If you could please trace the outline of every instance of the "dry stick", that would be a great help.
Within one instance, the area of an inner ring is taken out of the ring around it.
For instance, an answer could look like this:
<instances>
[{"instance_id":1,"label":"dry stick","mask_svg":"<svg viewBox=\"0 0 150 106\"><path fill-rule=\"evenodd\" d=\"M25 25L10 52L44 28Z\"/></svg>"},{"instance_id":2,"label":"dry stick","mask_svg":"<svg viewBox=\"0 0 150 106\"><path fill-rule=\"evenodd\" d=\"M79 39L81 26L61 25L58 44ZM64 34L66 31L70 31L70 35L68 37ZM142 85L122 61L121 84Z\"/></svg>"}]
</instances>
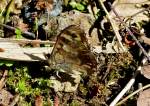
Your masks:
<instances>
[{"instance_id":1,"label":"dry stick","mask_svg":"<svg viewBox=\"0 0 150 106\"><path fill-rule=\"evenodd\" d=\"M40 44L52 44L52 45L56 43L53 41L47 41L39 40L35 40L21 39L16 39L4 38L0 38L0 42L7 42L20 43L24 43L31 44L35 42L36 42Z\"/></svg>"},{"instance_id":2,"label":"dry stick","mask_svg":"<svg viewBox=\"0 0 150 106\"><path fill-rule=\"evenodd\" d=\"M3 75L0 81L0 91L4 86L6 81L6 77L8 73L8 70L5 70Z\"/></svg>"},{"instance_id":3,"label":"dry stick","mask_svg":"<svg viewBox=\"0 0 150 106\"><path fill-rule=\"evenodd\" d=\"M135 78L138 74L142 68L142 65L146 63L147 59L148 58L144 58L142 61L142 62L141 66L138 67L134 75L126 85L124 88L117 96L110 104L109 106L116 106L116 104L123 96L131 87L134 83L135 82ZM150 51L148 53L150 56Z\"/></svg>"},{"instance_id":4,"label":"dry stick","mask_svg":"<svg viewBox=\"0 0 150 106\"><path fill-rule=\"evenodd\" d=\"M148 84L143 87L135 91L126 97L122 100L116 104L116 106L120 105L125 102L125 101L139 92L150 87L150 84Z\"/></svg>"},{"instance_id":5,"label":"dry stick","mask_svg":"<svg viewBox=\"0 0 150 106\"><path fill-rule=\"evenodd\" d=\"M100 4L105 12L107 17L109 20L113 29L117 39L123 51L126 51L121 41L122 41L122 39L118 31L118 30L117 26L112 18L109 14L107 10L104 5L102 0L99 0Z\"/></svg>"},{"instance_id":6,"label":"dry stick","mask_svg":"<svg viewBox=\"0 0 150 106\"><path fill-rule=\"evenodd\" d=\"M147 58L150 63L150 58L145 50L140 43L136 38L129 28L127 26L124 21L123 21L115 10L113 6L112 7L110 2L108 2L108 3L112 10L119 20L124 26L129 34L134 40L139 47L143 53Z\"/></svg>"},{"instance_id":7,"label":"dry stick","mask_svg":"<svg viewBox=\"0 0 150 106\"><path fill-rule=\"evenodd\" d=\"M17 28L7 25L3 24L0 23L0 26L2 26L10 30L15 31ZM22 33L22 34L27 35L29 37L35 38L35 34L27 31L23 32Z\"/></svg>"}]
</instances>

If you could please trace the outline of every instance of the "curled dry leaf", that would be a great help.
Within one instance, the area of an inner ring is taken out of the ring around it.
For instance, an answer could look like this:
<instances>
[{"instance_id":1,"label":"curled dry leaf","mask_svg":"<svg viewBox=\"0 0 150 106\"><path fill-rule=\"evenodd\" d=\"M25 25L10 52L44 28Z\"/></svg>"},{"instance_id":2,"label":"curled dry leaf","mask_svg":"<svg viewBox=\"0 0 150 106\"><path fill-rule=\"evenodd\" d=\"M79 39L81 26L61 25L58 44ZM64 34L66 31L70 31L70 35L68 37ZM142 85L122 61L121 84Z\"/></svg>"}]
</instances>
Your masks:
<instances>
[{"instance_id":1,"label":"curled dry leaf","mask_svg":"<svg viewBox=\"0 0 150 106\"><path fill-rule=\"evenodd\" d=\"M150 89L146 89L148 90L144 90L144 91L140 93L139 98L137 100L137 106L149 106L150 104Z\"/></svg>"},{"instance_id":2,"label":"curled dry leaf","mask_svg":"<svg viewBox=\"0 0 150 106\"><path fill-rule=\"evenodd\" d=\"M141 72L143 75L145 77L149 79L150 79L150 65L145 65L144 67L143 65Z\"/></svg>"}]
</instances>

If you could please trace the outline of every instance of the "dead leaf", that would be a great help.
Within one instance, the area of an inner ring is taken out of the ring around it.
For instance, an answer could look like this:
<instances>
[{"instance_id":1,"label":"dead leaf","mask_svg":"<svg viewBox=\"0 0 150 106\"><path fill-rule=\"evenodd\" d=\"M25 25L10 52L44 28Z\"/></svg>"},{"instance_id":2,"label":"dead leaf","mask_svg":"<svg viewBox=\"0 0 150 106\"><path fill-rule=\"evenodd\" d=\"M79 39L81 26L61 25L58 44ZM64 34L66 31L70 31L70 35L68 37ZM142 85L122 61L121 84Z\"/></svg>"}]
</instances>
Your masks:
<instances>
[{"instance_id":1,"label":"dead leaf","mask_svg":"<svg viewBox=\"0 0 150 106\"><path fill-rule=\"evenodd\" d=\"M144 67L143 65L141 72L143 75L145 77L149 79L150 79L150 65L145 65Z\"/></svg>"},{"instance_id":2,"label":"dead leaf","mask_svg":"<svg viewBox=\"0 0 150 106\"><path fill-rule=\"evenodd\" d=\"M149 106L150 104L150 89L146 89L148 90L144 90L144 91L140 93L139 98L137 100L137 106Z\"/></svg>"}]
</instances>

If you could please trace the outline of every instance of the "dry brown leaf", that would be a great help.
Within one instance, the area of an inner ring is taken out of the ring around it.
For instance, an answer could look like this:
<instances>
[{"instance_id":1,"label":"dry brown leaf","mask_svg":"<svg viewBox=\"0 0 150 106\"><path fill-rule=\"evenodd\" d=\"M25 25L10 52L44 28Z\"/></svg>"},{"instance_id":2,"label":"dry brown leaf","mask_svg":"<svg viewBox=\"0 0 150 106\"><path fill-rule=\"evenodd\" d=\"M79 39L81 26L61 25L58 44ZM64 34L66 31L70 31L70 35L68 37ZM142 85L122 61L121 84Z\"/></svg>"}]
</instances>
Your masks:
<instances>
[{"instance_id":1,"label":"dry brown leaf","mask_svg":"<svg viewBox=\"0 0 150 106\"><path fill-rule=\"evenodd\" d=\"M144 67L143 65L141 72L143 75L145 77L149 79L150 79L150 65L145 65Z\"/></svg>"},{"instance_id":2,"label":"dry brown leaf","mask_svg":"<svg viewBox=\"0 0 150 106\"><path fill-rule=\"evenodd\" d=\"M146 89L148 90L144 90L144 91L140 93L139 98L137 100L137 106L149 106L150 104L150 89Z\"/></svg>"}]
</instances>

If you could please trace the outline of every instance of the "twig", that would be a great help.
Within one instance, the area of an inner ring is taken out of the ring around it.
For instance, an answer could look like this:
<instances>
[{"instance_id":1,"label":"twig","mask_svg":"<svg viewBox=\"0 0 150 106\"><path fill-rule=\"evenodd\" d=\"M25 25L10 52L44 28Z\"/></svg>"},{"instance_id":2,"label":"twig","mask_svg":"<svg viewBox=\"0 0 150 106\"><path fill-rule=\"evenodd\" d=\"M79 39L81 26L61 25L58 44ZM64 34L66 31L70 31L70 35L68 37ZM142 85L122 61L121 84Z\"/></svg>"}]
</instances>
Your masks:
<instances>
[{"instance_id":1,"label":"twig","mask_svg":"<svg viewBox=\"0 0 150 106\"><path fill-rule=\"evenodd\" d=\"M0 42L8 42L21 43L25 43L29 44L27 43L31 44L35 42L39 43L40 44L55 44L55 42L53 41L45 41L39 40L35 40L21 39L16 39L4 38L0 38Z\"/></svg>"},{"instance_id":2,"label":"twig","mask_svg":"<svg viewBox=\"0 0 150 106\"><path fill-rule=\"evenodd\" d=\"M3 75L0 81L0 91L4 86L6 81L5 80L8 73L8 72L9 71L5 70Z\"/></svg>"},{"instance_id":3,"label":"twig","mask_svg":"<svg viewBox=\"0 0 150 106\"><path fill-rule=\"evenodd\" d=\"M0 23L0 26L2 26L10 30L15 31L17 28L7 25L3 24ZM35 34L27 31L23 32L22 33L22 34L27 35L29 37L35 38Z\"/></svg>"},{"instance_id":4,"label":"twig","mask_svg":"<svg viewBox=\"0 0 150 106\"><path fill-rule=\"evenodd\" d=\"M139 47L143 53L147 58L150 63L150 58L145 50L137 39L132 32L127 26L124 21L123 21L115 10L113 6L112 7L110 2L108 2L108 3L112 10L119 20L124 26L129 34L134 40Z\"/></svg>"},{"instance_id":5,"label":"twig","mask_svg":"<svg viewBox=\"0 0 150 106\"><path fill-rule=\"evenodd\" d=\"M126 97L122 100L116 104L117 105L115 106L120 105L125 102L125 101L139 92L150 87L150 84L148 84L143 87L135 91Z\"/></svg>"},{"instance_id":6,"label":"twig","mask_svg":"<svg viewBox=\"0 0 150 106\"><path fill-rule=\"evenodd\" d=\"M122 39L118 31L117 24L116 26L115 22L109 14L107 10L104 5L102 0L99 0L100 4L105 12L107 16L107 17L109 20L113 29L117 39L120 45L124 52L125 51L126 51L121 41L122 41Z\"/></svg>"},{"instance_id":7,"label":"twig","mask_svg":"<svg viewBox=\"0 0 150 106\"><path fill-rule=\"evenodd\" d=\"M141 69L143 64L145 64L147 60L147 58L144 58L142 61L141 66L138 67L134 75L126 85L124 88L117 96L110 104L109 106L116 106L116 104L123 96L131 87L134 83L135 81L136 76L137 76ZM150 56L150 51L148 53Z\"/></svg>"}]
</instances>

